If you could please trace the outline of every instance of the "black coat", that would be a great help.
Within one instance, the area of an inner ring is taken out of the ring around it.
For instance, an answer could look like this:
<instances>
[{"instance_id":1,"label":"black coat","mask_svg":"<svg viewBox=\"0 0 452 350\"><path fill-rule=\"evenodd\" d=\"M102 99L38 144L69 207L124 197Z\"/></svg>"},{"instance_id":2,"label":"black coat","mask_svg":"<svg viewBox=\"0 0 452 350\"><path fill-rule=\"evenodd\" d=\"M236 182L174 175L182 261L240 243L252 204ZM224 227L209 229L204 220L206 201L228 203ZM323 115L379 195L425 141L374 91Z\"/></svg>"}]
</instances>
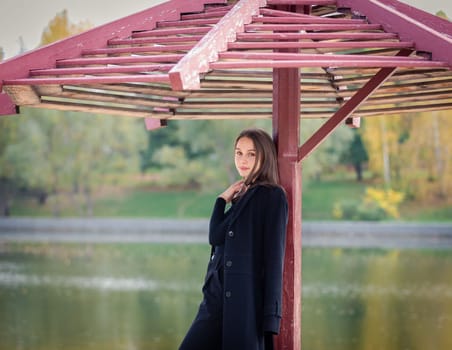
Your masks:
<instances>
[{"instance_id":1,"label":"black coat","mask_svg":"<svg viewBox=\"0 0 452 350\"><path fill-rule=\"evenodd\" d=\"M249 189L234 206L233 210L225 211L226 202L219 197L215 204L210 223L209 234L209 243L213 246L224 244L223 338L223 350L257 350L263 348L264 332L279 333L282 301L282 279L288 209L287 200L284 192L280 187L259 185Z\"/></svg>"}]
</instances>

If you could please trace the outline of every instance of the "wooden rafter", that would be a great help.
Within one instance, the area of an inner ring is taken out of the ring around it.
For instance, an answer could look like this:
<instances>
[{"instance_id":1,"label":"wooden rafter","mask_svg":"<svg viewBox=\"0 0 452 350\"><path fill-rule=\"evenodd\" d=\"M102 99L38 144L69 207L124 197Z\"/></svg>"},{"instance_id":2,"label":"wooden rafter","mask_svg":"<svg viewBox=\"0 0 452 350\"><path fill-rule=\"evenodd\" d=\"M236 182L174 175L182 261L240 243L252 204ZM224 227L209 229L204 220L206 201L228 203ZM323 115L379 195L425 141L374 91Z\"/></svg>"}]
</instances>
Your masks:
<instances>
[{"instance_id":1,"label":"wooden rafter","mask_svg":"<svg viewBox=\"0 0 452 350\"><path fill-rule=\"evenodd\" d=\"M1 114L17 113L15 105L42 106L83 111L109 111L113 114L135 115L160 118L159 103L165 108L165 115L171 119L205 118L213 113L219 118L271 117L270 109L272 82L272 68L300 68L301 117L330 118L365 83L381 68L397 67L397 71L356 111L360 116L451 108L450 64L444 60L432 60L433 55L416 54L418 44L414 36L399 38L399 31L383 30L387 26L378 21L368 21L365 16L356 16L355 1L268 1L248 0L230 4L208 1L198 1L184 5L178 13L169 15L166 11L172 6L164 5L130 18L139 23L126 32L103 39L105 44L82 44L77 52L57 48L54 61L30 66L31 56L41 57L51 49L44 48L26 58L19 58L13 63L22 66L20 74L11 74L9 61L0 65L1 84L3 88L2 100L9 101L1 106ZM290 12L276 5L296 6L314 5L309 13ZM408 57L395 56L400 49L409 49L414 52ZM160 101L159 96L177 96L177 102ZM267 101L245 101L250 94ZM368 0L360 1L361 11ZM428 34L439 30L437 25ZM85 37L75 36L79 41Z\"/></svg>"}]
</instances>

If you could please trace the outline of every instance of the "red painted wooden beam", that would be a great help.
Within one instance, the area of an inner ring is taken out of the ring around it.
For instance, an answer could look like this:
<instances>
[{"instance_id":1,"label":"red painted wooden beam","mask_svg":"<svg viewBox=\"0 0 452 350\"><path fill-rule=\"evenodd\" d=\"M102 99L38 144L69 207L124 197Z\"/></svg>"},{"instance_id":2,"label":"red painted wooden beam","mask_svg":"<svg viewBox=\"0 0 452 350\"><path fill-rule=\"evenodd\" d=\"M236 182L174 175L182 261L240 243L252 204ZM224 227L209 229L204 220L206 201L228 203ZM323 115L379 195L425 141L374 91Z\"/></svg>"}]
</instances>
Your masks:
<instances>
[{"instance_id":1,"label":"red painted wooden beam","mask_svg":"<svg viewBox=\"0 0 452 350\"><path fill-rule=\"evenodd\" d=\"M140 38L157 37L177 35L184 34L182 35L204 34L208 33L211 29L210 27L196 27L192 28L177 28L163 29L143 31L139 32L133 33L132 38ZM114 40L110 40L108 44L115 43Z\"/></svg>"},{"instance_id":2,"label":"red painted wooden beam","mask_svg":"<svg viewBox=\"0 0 452 350\"><path fill-rule=\"evenodd\" d=\"M166 45L156 45L125 47L104 48L84 50L81 54L85 56L90 55L111 55L127 53L133 54L142 53L160 52L164 52L171 51L169 52L180 51L188 51L194 46L194 42L193 44Z\"/></svg>"},{"instance_id":3,"label":"red painted wooden beam","mask_svg":"<svg viewBox=\"0 0 452 350\"><path fill-rule=\"evenodd\" d=\"M145 74L141 75L129 75L107 76L101 76L69 77L41 78L29 78L10 80L4 80L4 86L13 85L57 85L72 84L76 85L91 84L107 84L132 83L140 82L145 83L153 82L164 83L169 83L169 78L168 74Z\"/></svg>"},{"instance_id":4,"label":"red painted wooden beam","mask_svg":"<svg viewBox=\"0 0 452 350\"><path fill-rule=\"evenodd\" d=\"M219 18L206 18L202 19L182 20L171 21L167 21L159 22L158 21L157 28L176 27L203 26L216 24L219 20Z\"/></svg>"},{"instance_id":5,"label":"red painted wooden beam","mask_svg":"<svg viewBox=\"0 0 452 350\"><path fill-rule=\"evenodd\" d=\"M167 120L163 119L158 119L147 117L146 119L145 117L145 122L146 130L150 131L152 130L156 130L167 126Z\"/></svg>"},{"instance_id":6,"label":"red painted wooden beam","mask_svg":"<svg viewBox=\"0 0 452 350\"><path fill-rule=\"evenodd\" d=\"M298 155L298 160L300 161L307 157L314 149L320 145L323 141L336 127L353 113L360 105L366 101L368 97L382 85L398 68L383 68L373 77L349 100L330 118L299 148ZM401 55L407 55L410 53L407 49L398 53Z\"/></svg>"},{"instance_id":7,"label":"red painted wooden beam","mask_svg":"<svg viewBox=\"0 0 452 350\"><path fill-rule=\"evenodd\" d=\"M208 71L210 62L218 60L218 52L227 50L227 43L234 40L237 32L243 32L245 23L250 23L253 16L259 13L259 7L265 6L265 0L243 0L236 3L234 7L218 22L216 26L199 41L192 50L185 55L185 56L169 73L173 90L198 89L200 86L200 74Z\"/></svg>"},{"instance_id":8,"label":"red painted wooden beam","mask_svg":"<svg viewBox=\"0 0 452 350\"><path fill-rule=\"evenodd\" d=\"M266 31L268 32L273 31L288 32L311 31L326 31L349 30L381 30L382 28L380 24L278 24L249 24L245 26L245 31L249 32L252 31Z\"/></svg>"},{"instance_id":9,"label":"red painted wooden beam","mask_svg":"<svg viewBox=\"0 0 452 350\"><path fill-rule=\"evenodd\" d=\"M311 5L333 5L337 2L334 0L267 0L267 4L270 5L298 5L302 6Z\"/></svg>"},{"instance_id":10,"label":"red painted wooden beam","mask_svg":"<svg viewBox=\"0 0 452 350\"><path fill-rule=\"evenodd\" d=\"M149 65L140 65L118 66L87 67L63 68L54 68L50 69L34 70L30 71L30 76L33 77L39 76L62 75L82 75L103 74L122 73L120 74L129 73L143 73L155 71L166 72L170 70L175 64L151 64Z\"/></svg>"},{"instance_id":11,"label":"red painted wooden beam","mask_svg":"<svg viewBox=\"0 0 452 350\"><path fill-rule=\"evenodd\" d=\"M237 41L254 40L300 40L304 39L317 40L329 40L333 39L352 40L368 40L389 39L393 39L397 38L397 34L393 33L385 33L363 32L357 32L353 33L347 32L315 33L256 33L250 32L252 33L241 33L237 34Z\"/></svg>"},{"instance_id":12,"label":"red painted wooden beam","mask_svg":"<svg viewBox=\"0 0 452 350\"><path fill-rule=\"evenodd\" d=\"M28 77L30 69L47 68L53 68L57 59L79 56L82 50L92 48L105 47L108 40L117 37L125 37L134 31L140 31L144 29L152 29L158 21L177 19L180 17L180 13L185 12L202 11L206 4L226 2L226 0L194 0L188 1L176 0L172 0L151 8L98 27L74 36L28 52L0 63L0 92L3 84L3 80L8 80Z\"/></svg>"},{"instance_id":13,"label":"red painted wooden beam","mask_svg":"<svg viewBox=\"0 0 452 350\"><path fill-rule=\"evenodd\" d=\"M287 17L280 16L276 17L256 16L253 17L253 23L260 23L293 24L366 24L366 21L361 19L327 18L324 18L316 16L310 16L304 15L300 17L289 16Z\"/></svg>"},{"instance_id":14,"label":"red painted wooden beam","mask_svg":"<svg viewBox=\"0 0 452 350\"><path fill-rule=\"evenodd\" d=\"M412 41L416 42L416 49L422 51L431 52L433 59L447 62L452 68L452 26L451 22L425 12L395 0L337 0L337 7L349 8L366 16L371 23L380 23L386 31L398 33L401 40Z\"/></svg>"},{"instance_id":15,"label":"red painted wooden beam","mask_svg":"<svg viewBox=\"0 0 452 350\"><path fill-rule=\"evenodd\" d=\"M154 55L132 56L106 57L85 57L81 58L65 59L57 61L57 67L81 66L84 65L96 65L119 64L127 64L129 63L134 64L139 63L162 62L176 62L180 60L185 55L181 54L170 54L166 55Z\"/></svg>"},{"instance_id":16,"label":"red painted wooden beam","mask_svg":"<svg viewBox=\"0 0 452 350\"><path fill-rule=\"evenodd\" d=\"M272 60L318 60L345 61L351 60L358 61L367 61L371 59L377 61L388 61L395 66L404 62L408 62L410 64L425 62L431 63L432 62L424 58L418 57L383 56L373 55L350 55L343 54L337 55L333 54L329 55L321 54L310 54L287 52L225 52L220 54L221 59L244 59L263 60L267 59Z\"/></svg>"},{"instance_id":17,"label":"red painted wooden beam","mask_svg":"<svg viewBox=\"0 0 452 350\"><path fill-rule=\"evenodd\" d=\"M215 62L211 63L210 68L215 69L266 68L280 68L313 67L356 67L367 68L390 67L413 67L436 68L447 68L448 64L445 62L437 62L417 60L407 61L403 61L393 60L395 61L372 59L370 56L368 60L355 59L349 59L333 60L328 58L325 54L325 58L317 60L310 59L290 60L252 60L236 62Z\"/></svg>"},{"instance_id":18,"label":"red painted wooden beam","mask_svg":"<svg viewBox=\"0 0 452 350\"><path fill-rule=\"evenodd\" d=\"M202 39L203 35L193 35L187 36L158 36L152 37L150 36L137 38L133 38L119 39L109 40L108 44L111 46L118 45L133 45L154 44L158 44L179 43L196 42Z\"/></svg>"},{"instance_id":19,"label":"red painted wooden beam","mask_svg":"<svg viewBox=\"0 0 452 350\"><path fill-rule=\"evenodd\" d=\"M287 194L289 205L289 219L287 229L287 234L284 271L283 298L283 314L280 334L276 339L277 350L299 350L301 346L301 228L301 169L298 160L298 152L300 129L300 74L297 68L273 70L273 124L274 136L278 150L278 161L281 183Z\"/></svg>"},{"instance_id":20,"label":"red painted wooden beam","mask_svg":"<svg viewBox=\"0 0 452 350\"><path fill-rule=\"evenodd\" d=\"M17 108L9 96L5 93L0 93L0 117L6 115L13 115L18 113Z\"/></svg>"},{"instance_id":21,"label":"red painted wooden beam","mask_svg":"<svg viewBox=\"0 0 452 350\"><path fill-rule=\"evenodd\" d=\"M330 49L342 49L365 48L394 48L398 49L415 47L413 42L383 41L348 41L328 42L324 41L316 42L300 42L296 41L268 42L248 42L235 42L227 44L229 49L245 50L246 49L271 49L288 48L311 49L329 48Z\"/></svg>"}]
</instances>

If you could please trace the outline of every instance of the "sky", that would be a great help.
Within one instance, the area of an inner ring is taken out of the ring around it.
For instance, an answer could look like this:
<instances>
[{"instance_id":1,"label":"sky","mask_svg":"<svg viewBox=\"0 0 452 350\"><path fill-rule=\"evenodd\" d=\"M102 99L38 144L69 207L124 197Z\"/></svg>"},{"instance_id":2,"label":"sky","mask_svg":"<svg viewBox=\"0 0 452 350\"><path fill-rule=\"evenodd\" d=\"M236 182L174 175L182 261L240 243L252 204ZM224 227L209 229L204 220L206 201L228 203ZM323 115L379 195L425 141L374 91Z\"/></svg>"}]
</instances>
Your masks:
<instances>
[{"instance_id":1,"label":"sky","mask_svg":"<svg viewBox=\"0 0 452 350\"><path fill-rule=\"evenodd\" d=\"M68 13L69 20L73 23L88 21L94 26L98 26L146 9L165 0L131 0L127 1L97 0L0 0L0 45L3 49L5 58L10 58L18 54L21 47L21 38L25 48L29 50L38 46L43 31L47 26L50 20L54 18L56 14L66 9ZM434 14L440 10L444 10L450 19L452 15L452 1L448 0L403 0L403 2Z\"/></svg>"}]
</instances>

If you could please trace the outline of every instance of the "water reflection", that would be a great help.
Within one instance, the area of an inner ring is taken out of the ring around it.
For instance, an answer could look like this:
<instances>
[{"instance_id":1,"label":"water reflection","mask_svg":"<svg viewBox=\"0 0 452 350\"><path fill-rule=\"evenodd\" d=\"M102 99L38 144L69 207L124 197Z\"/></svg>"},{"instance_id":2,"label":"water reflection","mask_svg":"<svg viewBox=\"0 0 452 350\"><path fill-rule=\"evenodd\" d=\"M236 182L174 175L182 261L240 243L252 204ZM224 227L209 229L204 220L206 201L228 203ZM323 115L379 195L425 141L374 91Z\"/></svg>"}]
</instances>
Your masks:
<instances>
[{"instance_id":1,"label":"water reflection","mask_svg":"<svg viewBox=\"0 0 452 350\"><path fill-rule=\"evenodd\" d=\"M12 288L42 286L52 288L66 288L87 289L117 291L185 291L191 288L185 284L158 281L144 278L126 278L104 277L77 277L55 276L49 275L45 276L39 275L27 275L14 272L0 272L0 282L0 286ZM0 271L2 267L0 263Z\"/></svg>"},{"instance_id":2,"label":"water reflection","mask_svg":"<svg viewBox=\"0 0 452 350\"><path fill-rule=\"evenodd\" d=\"M208 246L193 244L96 244L8 244L0 247L0 350L13 349L61 350L84 349L102 350L131 349L175 350L188 327L200 300L200 288L209 251ZM393 350L408 349L413 350L452 349L452 277L452 250L382 250L307 248L303 250L303 349L316 350Z\"/></svg>"}]
</instances>

